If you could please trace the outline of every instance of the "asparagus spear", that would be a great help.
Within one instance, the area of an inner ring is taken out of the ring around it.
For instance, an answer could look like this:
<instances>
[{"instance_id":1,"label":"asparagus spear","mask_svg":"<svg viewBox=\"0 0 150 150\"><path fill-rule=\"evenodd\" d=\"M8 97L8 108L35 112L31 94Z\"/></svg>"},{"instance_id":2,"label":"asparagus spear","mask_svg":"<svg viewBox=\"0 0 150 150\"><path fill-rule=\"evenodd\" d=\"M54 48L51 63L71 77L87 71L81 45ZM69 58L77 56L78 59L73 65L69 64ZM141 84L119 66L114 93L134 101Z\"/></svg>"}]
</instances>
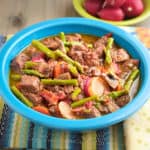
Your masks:
<instances>
[{"instance_id":1,"label":"asparagus spear","mask_svg":"<svg viewBox=\"0 0 150 150\"><path fill-rule=\"evenodd\" d=\"M84 105L86 102L93 101L97 101L98 100L98 96L94 95L94 96L89 97L81 99L81 100L76 101L71 104L71 107L74 108Z\"/></svg>"},{"instance_id":2,"label":"asparagus spear","mask_svg":"<svg viewBox=\"0 0 150 150\"><path fill-rule=\"evenodd\" d=\"M61 40L65 43L66 42L66 38L64 32L60 32L60 36Z\"/></svg>"},{"instance_id":3,"label":"asparagus spear","mask_svg":"<svg viewBox=\"0 0 150 150\"><path fill-rule=\"evenodd\" d=\"M70 64L74 64L74 60L73 60L61 51L60 50L56 50L55 52L56 56L60 57L68 63Z\"/></svg>"},{"instance_id":4,"label":"asparagus spear","mask_svg":"<svg viewBox=\"0 0 150 150\"><path fill-rule=\"evenodd\" d=\"M49 57L53 59L55 59L55 53L51 50L48 48L43 44L39 41L37 40L33 40L32 43L32 45L44 53Z\"/></svg>"},{"instance_id":5,"label":"asparagus spear","mask_svg":"<svg viewBox=\"0 0 150 150\"><path fill-rule=\"evenodd\" d=\"M72 100L76 100L78 95L81 93L81 89L79 87L75 89L71 95Z\"/></svg>"},{"instance_id":6,"label":"asparagus spear","mask_svg":"<svg viewBox=\"0 0 150 150\"><path fill-rule=\"evenodd\" d=\"M77 67L72 66L74 65L69 64L69 66L68 64L69 70L73 76L77 77L78 76L78 72L76 68Z\"/></svg>"},{"instance_id":7,"label":"asparagus spear","mask_svg":"<svg viewBox=\"0 0 150 150\"><path fill-rule=\"evenodd\" d=\"M128 93L127 92L126 90L121 90L119 91L111 91L113 92L109 93L110 94L108 95L114 99L121 96Z\"/></svg>"},{"instance_id":8,"label":"asparagus spear","mask_svg":"<svg viewBox=\"0 0 150 150\"><path fill-rule=\"evenodd\" d=\"M134 69L129 76L124 86L124 88L128 91L129 91L134 81L138 76L140 72L139 69Z\"/></svg>"},{"instance_id":9,"label":"asparagus spear","mask_svg":"<svg viewBox=\"0 0 150 150\"><path fill-rule=\"evenodd\" d=\"M83 69L82 65L78 62L76 61L74 61L74 64L81 73L85 72L83 70Z\"/></svg>"},{"instance_id":10,"label":"asparagus spear","mask_svg":"<svg viewBox=\"0 0 150 150\"><path fill-rule=\"evenodd\" d=\"M34 75L38 77L43 78L45 76L36 70L28 69L23 69L23 72L26 74L30 75Z\"/></svg>"},{"instance_id":11,"label":"asparagus spear","mask_svg":"<svg viewBox=\"0 0 150 150\"><path fill-rule=\"evenodd\" d=\"M77 67L78 70L82 73L83 73L83 69L81 64L76 61L73 60L61 51L60 50L56 50L55 52L56 56L60 57L68 63L73 65Z\"/></svg>"},{"instance_id":12,"label":"asparagus spear","mask_svg":"<svg viewBox=\"0 0 150 150\"><path fill-rule=\"evenodd\" d=\"M108 38L107 45L104 51L105 53L105 63L109 65L113 62L112 61L110 50L112 47L114 39L112 38Z\"/></svg>"},{"instance_id":13,"label":"asparagus spear","mask_svg":"<svg viewBox=\"0 0 150 150\"><path fill-rule=\"evenodd\" d=\"M41 82L46 85L72 85L77 86L78 85L78 81L75 79L64 80L58 79L41 79Z\"/></svg>"},{"instance_id":14,"label":"asparagus spear","mask_svg":"<svg viewBox=\"0 0 150 150\"><path fill-rule=\"evenodd\" d=\"M33 103L28 99L18 90L16 86L12 86L11 89L14 94L25 104L30 107L33 107Z\"/></svg>"}]
</instances>

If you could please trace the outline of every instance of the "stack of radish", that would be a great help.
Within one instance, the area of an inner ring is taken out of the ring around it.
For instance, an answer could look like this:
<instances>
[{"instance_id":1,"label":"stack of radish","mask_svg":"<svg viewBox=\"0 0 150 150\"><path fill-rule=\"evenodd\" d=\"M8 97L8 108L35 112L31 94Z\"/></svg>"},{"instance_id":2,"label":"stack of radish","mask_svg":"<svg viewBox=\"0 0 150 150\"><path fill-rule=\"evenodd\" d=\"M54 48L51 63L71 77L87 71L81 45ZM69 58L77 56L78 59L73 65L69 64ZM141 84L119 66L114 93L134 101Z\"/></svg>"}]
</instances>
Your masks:
<instances>
[{"instance_id":1,"label":"stack of radish","mask_svg":"<svg viewBox=\"0 0 150 150\"><path fill-rule=\"evenodd\" d=\"M85 0L84 4L84 8L85 8L87 12L94 16L96 16L102 19L114 21L122 21L122 20L135 17L139 15L143 12L144 8L144 5L142 0Z\"/></svg>"}]
</instances>

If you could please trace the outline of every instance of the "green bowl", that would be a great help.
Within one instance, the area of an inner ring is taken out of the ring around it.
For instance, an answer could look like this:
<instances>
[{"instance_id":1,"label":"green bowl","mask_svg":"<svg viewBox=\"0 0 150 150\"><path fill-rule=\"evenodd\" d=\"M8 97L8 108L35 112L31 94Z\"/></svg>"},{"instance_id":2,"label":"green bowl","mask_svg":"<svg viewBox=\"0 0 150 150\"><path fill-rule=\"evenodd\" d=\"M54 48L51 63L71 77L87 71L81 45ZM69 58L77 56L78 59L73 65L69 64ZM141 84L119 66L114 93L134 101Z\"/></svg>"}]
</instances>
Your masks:
<instances>
[{"instance_id":1,"label":"green bowl","mask_svg":"<svg viewBox=\"0 0 150 150\"><path fill-rule=\"evenodd\" d=\"M126 26L136 24L143 21L150 16L150 0L143 0L144 2L145 9L144 10L142 14L138 16L131 19L129 19L122 21L107 21L96 17L91 15L84 9L83 4L84 0L73 0L73 4L76 11L83 17L84 17L97 20L102 21L113 24L114 25L122 26Z\"/></svg>"}]
</instances>

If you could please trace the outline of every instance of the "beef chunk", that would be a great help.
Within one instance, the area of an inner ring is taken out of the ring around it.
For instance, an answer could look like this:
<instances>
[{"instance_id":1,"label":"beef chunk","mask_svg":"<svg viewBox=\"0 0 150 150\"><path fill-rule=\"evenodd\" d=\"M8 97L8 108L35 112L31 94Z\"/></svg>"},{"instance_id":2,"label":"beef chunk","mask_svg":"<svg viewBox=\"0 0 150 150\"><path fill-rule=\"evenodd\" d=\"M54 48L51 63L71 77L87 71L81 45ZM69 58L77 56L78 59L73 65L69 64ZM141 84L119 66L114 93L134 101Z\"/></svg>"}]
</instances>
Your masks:
<instances>
[{"instance_id":1,"label":"beef chunk","mask_svg":"<svg viewBox=\"0 0 150 150\"><path fill-rule=\"evenodd\" d=\"M107 43L108 37L106 34L105 36L103 36L97 40L94 44L94 49L99 57L102 57L104 53L104 49Z\"/></svg>"},{"instance_id":2,"label":"beef chunk","mask_svg":"<svg viewBox=\"0 0 150 150\"><path fill-rule=\"evenodd\" d=\"M121 78L126 79L133 69L138 67L139 61L140 60L132 59L128 59L128 60L124 62L119 64L120 71L119 76Z\"/></svg>"},{"instance_id":3,"label":"beef chunk","mask_svg":"<svg viewBox=\"0 0 150 150\"><path fill-rule=\"evenodd\" d=\"M24 75L21 77L21 81L18 83L18 87L21 91L25 92L34 93L38 93L40 89L40 81L38 77L26 75Z\"/></svg>"},{"instance_id":4,"label":"beef chunk","mask_svg":"<svg viewBox=\"0 0 150 150\"><path fill-rule=\"evenodd\" d=\"M50 64L45 62L42 62L38 63L35 67L36 71L37 70L46 77L49 77L51 74L51 72L53 68L50 67L52 66L48 65Z\"/></svg>"},{"instance_id":5,"label":"beef chunk","mask_svg":"<svg viewBox=\"0 0 150 150\"><path fill-rule=\"evenodd\" d=\"M119 106L113 101L115 100L108 100L110 101L106 103L107 109L108 107L109 112L113 112L119 109Z\"/></svg>"},{"instance_id":6,"label":"beef chunk","mask_svg":"<svg viewBox=\"0 0 150 150\"><path fill-rule=\"evenodd\" d=\"M64 91L66 94L70 94L74 91L74 87L71 85L68 85L64 86Z\"/></svg>"},{"instance_id":7,"label":"beef chunk","mask_svg":"<svg viewBox=\"0 0 150 150\"><path fill-rule=\"evenodd\" d=\"M55 38L47 38L42 41L43 44L49 48L53 50L59 49L65 52L65 48L63 42L57 37L53 37Z\"/></svg>"},{"instance_id":8,"label":"beef chunk","mask_svg":"<svg viewBox=\"0 0 150 150\"><path fill-rule=\"evenodd\" d=\"M25 53L29 56L31 57L31 56L37 52L39 52L38 49L31 45L25 49Z\"/></svg>"},{"instance_id":9,"label":"beef chunk","mask_svg":"<svg viewBox=\"0 0 150 150\"><path fill-rule=\"evenodd\" d=\"M11 64L11 68L12 70L13 71L17 73L21 73L21 69L23 69L25 62L29 60L30 59L29 56L28 57L25 53L21 53L14 59L13 60Z\"/></svg>"},{"instance_id":10,"label":"beef chunk","mask_svg":"<svg viewBox=\"0 0 150 150\"><path fill-rule=\"evenodd\" d=\"M67 79L65 80L71 79L71 76L69 72L64 73L61 74L56 78L64 80Z\"/></svg>"},{"instance_id":11,"label":"beef chunk","mask_svg":"<svg viewBox=\"0 0 150 150\"><path fill-rule=\"evenodd\" d=\"M94 76L100 76L101 74L101 72L99 68L95 66L91 67L86 66L82 67L84 68L84 73L89 76L93 77Z\"/></svg>"},{"instance_id":12,"label":"beef chunk","mask_svg":"<svg viewBox=\"0 0 150 150\"><path fill-rule=\"evenodd\" d=\"M126 50L125 50L121 48L120 49L114 50L111 51L111 54L113 61L118 62L122 62L128 60L130 57Z\"/></svg>"},{"instance_id":13,"label":"beef chunk","mask_svg":"<svg viewBox=\"0 0 150 150\"><path fill-rule=\"evenodd\" d=\"M25 92L23 93L25 97L26 97L31 101L33 101L31 102L35 105L37 105L41 104L42 100L42 97L38 94L31 93Z\"/></svg>"},{"instance_id":14,"label":"beef chunk","mask_svg":"<svg viewBox=\"0 0 150 150\"><path fill-rule=\"evenodd\" d=\"M102 104L101 103L98 107L98 109L102 114L106 114L110 112L109 111L107 107L108 106L106 106Z\"/></svg>"},{"instance_id":15,"label":"beef chunk","mask_svg":"<svg viewBox=\"0 0 150 150\"><path fill-rule=\"evenodd\" d=\"M91 108L91 112L89 113L89 117L97 117L101 116L101 114L99 110L95 107L94 106Z\"/></svg>"},{"instance_id":16,"label":"beef chunk","mask_svg":"<svg viewBox=\"0 0 150 150\"><path fill-rule=\"evenodd\" d=\"M83 53L83 51L76 51L72 49L71 49L68 54L73 60L77 61L81 64L84 64Z\"/></svg>"},{"instance_id":17,"label":"beef chunk","mask_svg":"<svg viewBox=\"0 0 150 150\"><path fill-rule=\"evenodd\" d=\"M66 35L66 40L69 41L81 41L82 40L82 36L81 35L76 33L77 34L71 35Z\"/></svg>"},{"instance_id":18,"label":"beef chunk","mask_svg":"<svg viewBox=\"0 0 150 150\"><path fill-rule=\"evenodd\" d=\"M88 66L99 66L100 65L100 61L99 57L96 52L90 51L83 54L84 61L84 64Z\"/></svg>"},{"instance_id":19,"label":"beef chunk","mask_svg":"<svg viewBox=\"0 0 150 150\"><path fill-rule=\"evenodd\" d=\"M121 107L127 104L130 100L130 96L127 94L122 96L121 96L116 99L115 100L116 104Z\"/></svg>"},{"instance_id":20,"label":"beef chunk","mask_svg":"<svg viewBox=\"0 0 150 150\"><path fill-rule=\"evenodd\" d=\"M56 38L47 38L43 40L42 43L49 48L53 50L57 49L58 47L59 49L60 43L59 42L54 39Z\"/></svg>"}]
</instances>

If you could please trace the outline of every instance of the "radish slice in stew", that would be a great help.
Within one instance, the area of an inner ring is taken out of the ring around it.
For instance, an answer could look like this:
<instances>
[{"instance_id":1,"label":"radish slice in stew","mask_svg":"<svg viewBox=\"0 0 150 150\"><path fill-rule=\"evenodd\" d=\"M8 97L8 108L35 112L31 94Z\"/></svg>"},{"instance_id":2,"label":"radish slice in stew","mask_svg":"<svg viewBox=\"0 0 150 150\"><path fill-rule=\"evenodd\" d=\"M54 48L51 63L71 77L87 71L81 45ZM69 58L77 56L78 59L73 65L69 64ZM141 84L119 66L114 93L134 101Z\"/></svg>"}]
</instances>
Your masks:
<instances>
[{"instance_id":1,"label":"radish slice in stew","mask_svg":"<svg viewBox=\"0 0 150 150\"><path fill-rule=\"evenodd\" d=\"M76 117L73 113L71 108L69 104L63 101L62 101L58 104L59 110L60 112L63 117L69 119L76 119Z\"/></svg>"},{"instance_id":2,"label":"radish slice in stew","mask_svg":"<svg viewBox=\"0 0 150 150\"><path fill-rule=\"evenodd\" d=\"M84 89L86 95L89 96L96 95L101 96L104 92L105 88L106 88L104 83L101 78L97 77L93 77L93 78L88 79L85 84Z\"/></svg>"}]
</instances>

